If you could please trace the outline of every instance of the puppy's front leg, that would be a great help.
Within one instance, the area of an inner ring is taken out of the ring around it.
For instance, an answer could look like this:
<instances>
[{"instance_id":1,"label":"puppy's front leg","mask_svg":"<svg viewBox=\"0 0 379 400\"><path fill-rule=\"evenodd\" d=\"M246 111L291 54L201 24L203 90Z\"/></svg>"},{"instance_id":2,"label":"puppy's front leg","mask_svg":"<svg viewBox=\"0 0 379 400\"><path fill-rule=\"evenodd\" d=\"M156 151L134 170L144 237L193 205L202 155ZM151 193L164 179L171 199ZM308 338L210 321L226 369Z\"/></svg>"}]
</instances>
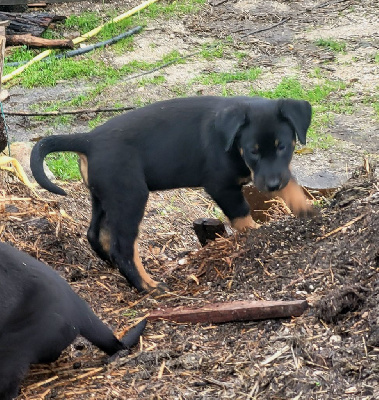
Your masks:
<instances>
[{"instance_id":1,"label":"puppy's front leg","mask_svg":"<svg viewBox=\"0 0 379 400\"><path fill-rule=\"evenodd\" d=\"M309 204L302 188L297 183L294 178L291 178L287 185L281 190L276 193L286 202L286 203L294 214L298 216L312 216L315 212L311 204Z\"/></svg>"},{"instance_id":2,"label":"puppy's front leg","mask_svg":"<svg viewBox=\"0 0 379 400\"><path fill-rule=\"evenodd\" d=\"M250 208L242 193L240 185L233 185L226 187L205 187L206 191L210 194L231 222L232 227L239 231L243 231L247 229L256 229L260 227L253 219L250 213Z\"/></svg>"}]
</instances>

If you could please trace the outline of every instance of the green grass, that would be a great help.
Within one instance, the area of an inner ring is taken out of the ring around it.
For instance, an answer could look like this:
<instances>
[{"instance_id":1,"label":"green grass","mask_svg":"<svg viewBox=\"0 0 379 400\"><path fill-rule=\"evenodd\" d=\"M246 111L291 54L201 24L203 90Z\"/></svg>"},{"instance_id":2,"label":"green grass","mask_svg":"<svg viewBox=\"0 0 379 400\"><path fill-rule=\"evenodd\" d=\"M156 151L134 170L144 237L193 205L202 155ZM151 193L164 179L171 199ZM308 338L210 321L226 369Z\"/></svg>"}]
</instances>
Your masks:
<instances>
[{"instance_id":1,"label":"green grass","mask_svg":"<svg viewBox=\"0 0 379 400\"><path fill-rule=\"evenodd\" d=\"M331 147L335 142L332 136L324 133L327 127L333 124L333 113L351 114L353 111L353 103L351 99L353 94L349 92L345 94L341 92L346 88L346 84L340 81L332 81L326 80L322 83L304 87L297 77L284 77L280 83L273 89L263 91L252 89L250 93L251 96L260 96L273 99L280 98L290 98L302 100L307 100L312 104L313 110L313 117L311 126L308 132L308 137L310 140L310 147L325 148Z\"/></svg>"},{"instance_id":2,"label":"green grass","mask_svg":"<svg viewBox=\"0 0 379 400\"><path fill-rule=\"evenodd\" d=\"M261 68L252 68L244 71L225 72L215 73L203 74L195 78L194 78L192 82L197 82L206 85L224 85L227 83L241 81L246 81L251 82L257 79L261 73Z\"/></svg>"},{"instance_id":3,"label":"green grass","mask_svg":"<svg viewBox=\"0 0 379 400\"><path fill-rule=\"evenodd\" d=\"M318 46L330 49L334 52L339 53L346 53L346 42L337 41L332 39L319 39L314 43Z\"/></svg>"},{"instance_id":4,"label":"green grass","mask_svg":"<svg viewBox=\"0 0 379 400\"><path fill-rule=\"evenodd\" d=\"M51 62L41 63L34 64L24 71L19 82L23 87L30 88L39 86L42 87L54 86L60 81L64 81L74 79L84 79L96 83L96 80L101 80L101 86L97 88L98 94L104 87L104 85L108 86L114 84L125 76L156 68L170 62L177 64L185 63L180 54L177 50L173 50L154 63L150 63L142 61L132 61L118 69L106 64L102 61L90 57L86 57L79 61L75 59L52 60ZM4 75L8 73L9 67L5 69ZM92 97L97 93L91 93Z\"/></svg>"},{"instance_id":5,"label":"green grass","mask_svg":"<svg viewBox=\"0 0 379 400\"><path fill-rule=\"evenodd\" d=\"M367 95L364 98L363 103L372 107L374 111L375 116L379 121L379 86L378 86L375 88L376 92L375 94Z\"/></svg>"},{"instance_id":6,"label":"green grass","mask_svg":"<svg viewBox=\"0 0 379 400\"><path fill-rule=\"evenodd\" d=\"M201 48L200 55L203 58L207 60L212 60L224 57L225 49L225 44L226 43L218 41L214 41L216 42L203 44Z\"/></svg>"},{"instance_id":7,"label":"green grass","mask_svg":"<svg viewBox=\"0 0 379 400\"><path fill-rule=\"evenodd\" d=\"M86 33L92 30L105 22L101 18L98 13L89 11L85 11L79 15L72 15L67 18L64 23L65 27L74 30L78 30L82 34Z\"/></svg>"},{"instance_id":8,"label":"green grass","mask_svg":"<svg viewBox=\"0 0 379 400\"><path fill-rule=\"evenodd\" d=\"M159 17L171 18L175 16L183 16L184 14L188 14L196 12L204 5L207 3L206 0L182 0L178 1L166 2L165 1L154 3L152 4L142 12L139 14L144 18L151 19L155 19Z\"/></svg>"},{"instance_id":9,"label":"green grass","mask_svg":"<svg viewBox=\"0 0 379 400\"><path fill-rule=\"evenodd\" d=\"M56 153L47 155L46 160L47 165L51 171L58 179L65 180L81 180L81 175L79 170L78 161L78 156L74 153Z\"/></svg>"},{"instance_id":10,"label":"green grass","mask_svg":"<svg viewBox=\"0 0 379 400\"><path fill-rule=\"evenodd\" d=\"M21 46L14 46L7 49L9 53L5 58L4 62L6 63L13 62L28 61L32 59L38 54L35 50L31 50L25 45Z\"/></svg>"},{"instance_id":11,"label":"green grass","mask_svg":"<svg viewBox=\"0 0 379 400\"><path fill-rule=\"evenodd\" d=\"M159 75L151 78L145 78L141 79L138 83L138 86L143 87L147 85L159 85L165 82L166 80L164 76L163 75Z\"/></svg>"},{"instance_id":12,"label":"green grass","mask_svg":"<svg viewBox=\"0 0 379 400\"><path fill-rule=\"evenodd\" d=\"M71 59L47 62L39 62L25 70L20 76L12 80L10 85L18 83L25 87L50 86L56 85L57 81L74 78L94 78L99 77L107 79L112 76L119 79L126 74L134 72L125 67L119 71L98 59L98 55L102 53L102 49L97 49L89 54ZM102 41L124 32L132 26L140 25L145 26L151 18L179 16L197 11L205 2L205 0L182 0L184 1L164 2L155 3L131 17L125 19L116 23L109 23L95 36L87 41L88 43ZM67 18L61 30L66 30L78 31L82 34L87 32L106 22L110 21L116 14L100 18L96 13L88 11L78 16L71 16ZM25 46L7 57L6 62L29 60L39 53L29 50ZM128 37L111 46L112 51L116 54L122 54L133 49L133 37ZM14 67L5 67L3 74L7 75L15 69ZM59 36L59 34L47 31L45 35L49 38ZM171 57L166 56L161 63L169 62ZM178 56L178 52L172 51L171 59ZM151 67L151 63L145 70Z\"/></svg>"}]
</instances>

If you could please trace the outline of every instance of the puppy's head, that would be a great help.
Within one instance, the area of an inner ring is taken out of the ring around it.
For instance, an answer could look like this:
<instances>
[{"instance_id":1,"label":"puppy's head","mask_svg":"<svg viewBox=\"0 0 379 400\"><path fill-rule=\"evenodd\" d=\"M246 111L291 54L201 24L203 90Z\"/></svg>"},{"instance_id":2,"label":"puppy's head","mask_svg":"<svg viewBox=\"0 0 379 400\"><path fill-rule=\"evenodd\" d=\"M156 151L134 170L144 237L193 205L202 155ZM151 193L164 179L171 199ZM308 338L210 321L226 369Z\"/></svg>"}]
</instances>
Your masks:
<instances>
[{"instance_id":1,"label":"puppy's head","mask_svg":"<svg viewBox=\"0 0 379 400\"><path fill-rule=\"evenodd\" d=\"M253 97L250 101L242 102L224 111L224 127L227 131L226 152L237 146L245 163L252 173L256 187L262 191L276 191L284 188L291 177L289 166L295 146L296 138L304 145L306 142L306 134L311 121L312 108L310 104L306 101L288 99L272 100Z\"/></svg>"}]
</instances>

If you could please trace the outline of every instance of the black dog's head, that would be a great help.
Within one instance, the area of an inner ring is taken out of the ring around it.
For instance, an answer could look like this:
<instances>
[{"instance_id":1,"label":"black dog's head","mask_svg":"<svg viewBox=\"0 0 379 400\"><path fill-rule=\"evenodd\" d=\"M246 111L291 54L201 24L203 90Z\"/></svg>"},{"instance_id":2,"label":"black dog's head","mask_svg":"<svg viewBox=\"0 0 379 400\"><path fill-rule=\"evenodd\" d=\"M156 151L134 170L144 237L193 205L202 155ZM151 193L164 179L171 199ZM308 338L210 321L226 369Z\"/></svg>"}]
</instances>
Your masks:
<instances>
[{"instance_id":1,"label":"black dog's head","mask_svg":"<svg viewBox=\"0 0 379 400\"><path fill-rule=\"evenodd\" d=\"M276 191L284 188L291 177L289 166L295 146L296 137L302 144L306 144L306 133L311 121L312 110L311 106L307 101L288 99L271 100L259 98L252 98L247 101L245 97L240 103L224 110L216 116L216 124L225 132L227 140L225 150L230 151L233 147L237 146L244 161L254 177L255 186L262 191Z\"/></svg>"}]
</instances>

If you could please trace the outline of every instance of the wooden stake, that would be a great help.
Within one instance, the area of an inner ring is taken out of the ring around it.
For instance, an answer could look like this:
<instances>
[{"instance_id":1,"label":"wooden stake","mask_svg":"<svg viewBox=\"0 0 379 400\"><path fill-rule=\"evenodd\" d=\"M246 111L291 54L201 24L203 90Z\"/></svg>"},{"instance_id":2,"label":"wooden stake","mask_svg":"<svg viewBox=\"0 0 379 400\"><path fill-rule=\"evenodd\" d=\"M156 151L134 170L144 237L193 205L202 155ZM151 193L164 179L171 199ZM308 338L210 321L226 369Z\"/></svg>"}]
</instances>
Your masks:
<instances>
[{"instance_id":1,"label":"wooden stake","mask_svg":"<svg viewBox=\"0 0 379 400\"><path fill-rule=\"evenodd\" d=\"M72 40L66 39L47 39L39 37L34 36L30 34L19 34L17 35L7 35L6 37L8 45L14 46L15 45L26 45L30 47L37 47L58 48L67 48L74 49L74 44Z\"/></svg>"},{"instance_id":2,"label":"wooden stake","mask_svg":"<svg viewBox=\"0 0 379 400\"><path fill-rule=\"evenodd\" d=\"M197 307L180 307L160 309L151 312L147 319L150 320L165 319L177 322L202 323L220 323L234 321L246 321L288 317L295 316L299 316L307 309L308 305L306 300L296 300L294 301L239 301L220 303L211 303L199 308Z\"/></svg>"},{"instance_id":3,"label":"wooden stake","mask_svg":"<svg viewBox=\"0 0 379 400\"><path fill-rule=\"evenodd\" d=\"M4 90L1 89L1 81L3 69L4 59L5 50L6 38L5 32L6 28L9 24L9 21L5 20L6 21L0 21L0 101L3 101L9 96L8 91Z\"/></svg>"}]
</instances>

